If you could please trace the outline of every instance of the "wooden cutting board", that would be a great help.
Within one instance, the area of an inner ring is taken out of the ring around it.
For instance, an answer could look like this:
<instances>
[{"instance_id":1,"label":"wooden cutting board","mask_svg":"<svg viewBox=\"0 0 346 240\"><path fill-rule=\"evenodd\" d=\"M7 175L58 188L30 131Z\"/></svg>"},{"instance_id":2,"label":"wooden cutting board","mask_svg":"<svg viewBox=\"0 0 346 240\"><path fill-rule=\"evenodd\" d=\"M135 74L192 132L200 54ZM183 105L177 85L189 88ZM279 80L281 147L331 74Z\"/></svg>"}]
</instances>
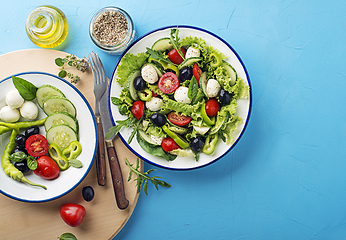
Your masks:
<instances>
[{"instance_id":1,"label":"wooden cutting board","mask_svg":"<svg viewBox=\"0 0 346 240\"><path fill-rule=\"evenodd\" d=\"M114 141L122 171L125 185L126 196L129 201L129 207L124 210L119 210L116 204L108 163L107 164L107 184L103 187L99 186L97 182L95 163L87 176L78 187L66 195L58 199L49 202L41 203L30 203L20 202L0 194L0 239L55 239L65 232L73 233L79 239L109 239L114 237L124 226L131 215L136 205L139 195L136 191L135 181L127 182L127 178L129 174L129 169L124 162L125 156L131 163L135 163L137 158L131 151L127 149L118 136ZM58 74L59 70L54 61L58 57L64 57L70 54L55 50L38 49L29 49L8 53L0 56L1 67L0 76L0 80L17 73L37 71L50 73L56 75ZM59 214L60 206L69 202L81 204L86 208L86 216L82 224L78 227L70 227L62 220ZM90 104L94 109L93 78L91 71L83 73L68 67L69 71L80 76L81 80L75 85L83 94ZM95 192L95 198L90 202L86 202L82 197L82 188L85 186L92 186ZM143 163L141 160L140 165L141 171L143 171Z\"/></svg>"}]
</instances>

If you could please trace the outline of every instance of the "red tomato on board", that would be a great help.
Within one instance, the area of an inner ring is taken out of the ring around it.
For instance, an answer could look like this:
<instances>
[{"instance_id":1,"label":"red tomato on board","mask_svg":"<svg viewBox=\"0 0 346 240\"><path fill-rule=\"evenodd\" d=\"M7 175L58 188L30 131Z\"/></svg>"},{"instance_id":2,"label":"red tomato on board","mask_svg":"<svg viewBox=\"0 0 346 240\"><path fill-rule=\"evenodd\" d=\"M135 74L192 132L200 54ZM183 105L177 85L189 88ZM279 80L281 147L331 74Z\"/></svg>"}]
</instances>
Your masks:
<instances>
[{"instance_id":1,"label":"red tomato on board","mask_svg":"<svg viewBox=\"0 0 346 240\"><path fill-rule=\"evenodd\" d=\"M78 227L82 222L83 221L86 214L86 212L85 208L81 205L73 203L67 203L63 205L62 205L60 209L60 215L61 217L64 221L66 223L70 226L74 227Z\"/></svg>"},{"instance_id":2,"label":"red tomato on board","mask_svg":"<svg viewBox=\"0 0 346 240\"><path fill-rule=\"evenodd\" d=\"M164 139L163 140L161 144L161 148L162 147L164 151L169 152L173 150L181 148L171 137L168 137Z\"/></svg>"},{"instance_id":3,"label":"red tomato on board","mask_svg":"<svg viewBox=\"0 0 346 240\"><path fill-rule=\"evenodd\" d=\"M142 116L144 113L144 103L145 102L137 100L139 101L135 101L132 106L131 109L132 114L139 120Z\"/></svg>"},{"instance_id":4,"label":"red tomato on board","mask_svg":"<svg viewBox=\"0 0 346 240\"><path fill-rule=\"evenodd\" d=\"M34 174L48 180L54 179L58 177L60 172L59 168L57 164L53 159L48 156L41 156L41 157L37 159L37 167L34 171L33 169Z\"/></svg>"},{"instance_id":5,"label":"red tomato on board","mask_svg":"<svg viewBox=\"0 0 346 240\"><path fill-rule=\"evenodd\" d=\"M171 72L167 72L160 77L158 84L159 89L164 93L169 94L174 92L179 86L179 80L177 76L173 73Z\"/></svg>"},{"instance_id":6,"label":"red tomato on board","mask_svg":"<svg viewBox=\"0 0 346 240\"><path fill-rule=\"evenodd\" d=\"M171 112L168 114L168 118L170 122L176 125L180 126L184 126L191 122L192 118L191 117L182 115L175 112Z\"/></svg>"},{"instance_id":7,"label":"red tomato on board","mask_svg":"<svg viewBox=\"0 0 346 240\"><path fill-rule=\"evenodd\" d=\"M198 82L199 84L199 80L202 73L202 71L199 67L197 63L195 63L193 67L193 74L196 79Z\"/></svg>"},{"instance_id":8,"label":"red tomato on board","mask_svg":"<svg viewBox=\"0 0 346 240\"><path fill-rule=\"evenodd\" d=\"M216 116L220 110L220 105L218 101L214 98L209 99L206 103L205 108L205 109L208 116L211 117Z\"/></svg>"},{"instance_id":9,"label":"red tomato on board","mask_svg":"<svg viewBox=\"0 0 346 240\"><path fill-rule=\"evenodd\" d=\"M28 154L34 157L39 157L45 155L48 151L48 143L46 139L43 135L37 134L30 136L26 141L25 146L27 150Z\"/></svg>"},{"instance_id":10,"label":"red tomato on board","mask_svg":"<svg viewBox=\"0 0 346 240\"><path fill-rule=\"evenodd\" d=\"M168 56L169 60L175 64L179 65L180 64L185 60L181 57L176 49L172 49L168 54ZM180 49L184 57L185 57L186 53L186 50L185 49L181 47Z\"/></svg>"}]
</instances>

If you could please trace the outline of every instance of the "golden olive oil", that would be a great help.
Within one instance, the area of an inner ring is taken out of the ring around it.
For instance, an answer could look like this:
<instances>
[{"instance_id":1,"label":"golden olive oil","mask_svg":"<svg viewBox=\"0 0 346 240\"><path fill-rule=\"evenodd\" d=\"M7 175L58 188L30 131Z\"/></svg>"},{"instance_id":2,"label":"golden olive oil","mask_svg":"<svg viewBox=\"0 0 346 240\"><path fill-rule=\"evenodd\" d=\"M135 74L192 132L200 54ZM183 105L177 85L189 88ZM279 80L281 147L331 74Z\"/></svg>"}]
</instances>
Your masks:
<instances>
[{"instance_id":1,"label":"golden olive oil","mask_svg":"<svg viewBox=\"0 0 346 240\"><path fill-rule=\"evenodd\" d=\"M67 36L68 32L68 22L66 17L64 13L59 9L55 7L46 5L47 6L41 6L33 10L28 16L26 22L26 31L31 41L35 44L40 47L47 48L53 48L59 45L64 41Z\"/></svg>"}]
</instances>

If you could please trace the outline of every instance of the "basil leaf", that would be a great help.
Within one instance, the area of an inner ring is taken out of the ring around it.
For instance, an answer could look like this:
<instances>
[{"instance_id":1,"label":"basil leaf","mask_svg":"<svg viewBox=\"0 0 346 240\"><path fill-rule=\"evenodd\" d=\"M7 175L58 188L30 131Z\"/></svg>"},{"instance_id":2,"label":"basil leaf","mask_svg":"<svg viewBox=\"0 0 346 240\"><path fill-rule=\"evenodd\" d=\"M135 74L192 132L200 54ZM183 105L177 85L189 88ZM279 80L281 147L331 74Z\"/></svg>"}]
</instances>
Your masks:
<instances>
[{"instance_id":1,"label":"basil leaf","mask_svg":"<svg viewBox=\"0 0 346 240\"><path fill-rule=\"evenodd\" d=\"M12 80L15 87L23 98L23 99L27 101L31 101L36 98L36 93L38 88L34 85L28 81L24 79L18 77L12 76Z\"/></svg>"},{"instance_id":2,"label":"basil leaf","mask_svg":"<svg viewBox=\"0 0 346 240\"><path fill-rule=\"evenodd\" d=\"M14 162L20 162L26 159L27 155L23 152L21 151L17 151L19 152L16 152L10 155L9 159Z\"/></svg>"},{"instance_id":3,"label":"basil leaf","mask_svg":"<svg viewBox=\"0 0 346 240\"><path fill-rule=\"evenodd\" d=\"M34 170L37 168L37 162L35 158L31 156L28 156L27 159L27 165L29 169Z\"/></svg>"},{"instance_id":4,"label":"basil leaf","mask_svg":"<svg viewBox=\"0 0 346 240\"><path fill-rule=\"evenodd\" d=\"M77 159L73 159L69 160L69 165L76 168L82 168L83 165L81 161Z\"/></svg>"},{"instance_id":5,"label":"basil leaf","mask_svg":"<svg viewBox=\"0 0 346 240\"><path fill-rule=\"evenodd\" d=\"M57 238L60 240L77 240L77 238L71 233L65 233L63 234L59 237Z\"/></svg>"},{"instance_id":6,"label":"basil leaf","mask_svg":"<svg viewBox=\"0 0 346 240\"><path fill-rule=\"evenodd\" d=\"M190 82L188 90L188 96L192 101L191 103L192 105L196 103L195 101L196 99L197 93L198 95L198 90L199 88L198 83L195 77L193 76Z\"/></svg>"}]
</instances>

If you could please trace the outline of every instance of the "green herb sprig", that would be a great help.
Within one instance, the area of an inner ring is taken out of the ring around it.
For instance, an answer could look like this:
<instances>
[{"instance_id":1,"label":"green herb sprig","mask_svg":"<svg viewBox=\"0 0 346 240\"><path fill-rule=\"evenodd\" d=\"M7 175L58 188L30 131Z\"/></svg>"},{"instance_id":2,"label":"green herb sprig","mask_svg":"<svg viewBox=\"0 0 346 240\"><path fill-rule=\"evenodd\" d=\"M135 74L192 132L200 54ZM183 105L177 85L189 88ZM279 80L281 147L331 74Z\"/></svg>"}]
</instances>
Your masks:
<instances>
[{"instance_id":1,"label":"green herb sprig","mask_svg":"<svg viewBox=\"0 0 346 240\"><path fill-rule=\"evenodd\" d=\"M180 48L180 42L179 44L180 37L179 39L178 34L179 32L178 27L176 28L171 29L170 38L170 42L182 58L184 61L185 59L185 58Z\"/></svg>"},{"instance_id":2,"label":"green herb sprig","mask_svg":"<svg viewBox=\"0 0 346 240\"><path fill-rule=\"evenodd\" d=\"M129 182L132 178L133 173L138 177L135 179L137 188L137 193L139 193L141 189L142 183L143 185L143 189L146 195L148 195L147 190L149 181L153 184L154 184L157 190L159 190L158 186L169 188L171 185L165 181L158 179L163 177L154 176L156 177L151 177L147 176L153 171L156 171L156 169L151 169L143 173L139 171L139 158L137 158L136 167L132 167L134 166L128 162L127 158L125 158L125 162L126 164L130 169L128 180Z\"/></svg>"},{"instance_id":3,"label":"green herb sprig","mask_svg":"<svg viewBox=\"0 0 346 240\"><path fill-rule=\"evenodd\" d=\"M58 74L59 77L64 78L67 76L70 80L70 82L76 84L80 79L80 77L71 73L66 71L65 68L65 66L66 62L68 66L73 67L82 72L85 72L89 67L89 63L87 59L85 57L80 59L75 56L76 55L70 54L72 55L69 55L64 58L56 58L55 60L55 64L60 67L60 71Z\"/></svg>"}]
</instances>

